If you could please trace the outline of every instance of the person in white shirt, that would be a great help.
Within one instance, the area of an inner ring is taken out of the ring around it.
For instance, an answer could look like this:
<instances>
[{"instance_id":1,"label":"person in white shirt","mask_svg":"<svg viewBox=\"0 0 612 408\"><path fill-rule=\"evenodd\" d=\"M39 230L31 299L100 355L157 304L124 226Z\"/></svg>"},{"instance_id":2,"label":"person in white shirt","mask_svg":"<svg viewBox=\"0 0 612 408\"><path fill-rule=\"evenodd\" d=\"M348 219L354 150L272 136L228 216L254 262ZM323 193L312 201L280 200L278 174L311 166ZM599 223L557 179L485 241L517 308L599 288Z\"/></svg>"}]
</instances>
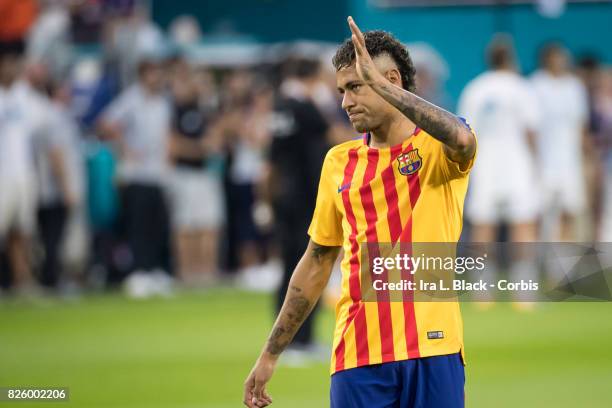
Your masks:
<instances>
[{"instance_id":1,"label":"person in white shirt","mask_svg":"<svg viewBox=\"0 0 612 408\"><path fill-rule=\"evenodd\" d=\"M539 213L538 176L535 159L535 131L539 122L539 107L527 81L518 74L512 44L507 38L496 37L488 48L488 61L490 70L478 76L467 85L460 98L458 108L460 116L470 118L470 124L478 135L479 152L477 161L472 171L466 207L466 215L473 225L471 240L475 242L496 242L498 227L503 221L509 225L509 242L533 242L537 236L536 224ZM535 263L521 255L515 258L510 272L514 279L529 279L535 275ZM489 274L496 275L492 261L488 270Z\"/></svg>"},{"instance_id":2,"label":"person in white shirt","mask_svg":"<svg viewBox=\"0 0 612 408\"><path fill-rule=\"evenodd\" d=\"M28 290L35 285L32 274L29 253L31 239L34 229L37 200L36 193L36 177L32 147L33 141L47 124L46 105L41 95L35 92L25 80L20 78L22 67L23 43L0 43L0 250L8 255L12 276L13 286L18 290Z\"/></svg>"},{"instance_id":3,"label":"person in white shirt","mask_svg":"<svg viewBox=\"0 0 612 408\"><path fill-rule=\"evenodd\" d=\"M122 215L125 237L131 251L132 259L130 270L138 275L154 273L155 278L165 276L164 271L169 271L170 257L170 238L169 215L165 195L165 186L168 175L168 146L170 130L171 112L170 104L164 93L165 75L161 62L153 57L148 57L139 63L139 81L122 92L107 108L99 122L99 129L103 137L111 139L116 142L119 151L118 176L121 187Z\"/></svg>"},{"instance_id":4,"label":"person in white shirt","mask_svg":"<svg viewBox=\"0 0 612 408\"><path fill-rule=\"evenodd\" d=\"M588 117L588 102L586 90L578 78L569 71L569 57L567 52L560 44L552 43L543 47L541 54L541 69L532 75L531 82L541 108L541 116L538 126L537 146L539 171L542 178L541 186L543 209L541 239L545 241L568 241L577 239L577 219L586 209L586 191L583 158L583 149L589 139L585 137Z\"/></svg>"},{"instance_id":5,"label":"person in white shirt","mask_svg":"<svg viewBox=\"0 0 612 408\"><path fill-rule=\"evenodd\" d=\"M40 277L43 285L53 288L57 286L62 276L63 257L62 251L69 234L74 235L78 229L84 229L84 209L82 205L85 191L84 171L85 167L80 146L81 141L78 125L69 112L67 105L69 101L69 91L66 86L58 83L46 84L52 100L47 102L48 124L34 143L38 181L38 236L44 249L44 257L42 261ZM70 253L81 252L81 258L85 258L86 240L79 241L72 239Z\"/></svg>"},{"instance_id":6,"label":"person in white shirt","mask_svg":"<svg viewBox=\"0 0 612 408\"><path fill-rule=\"evenodd\" d=\"M539 123L539 107L527 81L516 72L513 50L507 41L497 40L489 48L489 62L491 70L480 75L469 83L464 90L459 100L458 111L461 116L470 118L470 123L479 136L479 159L472 172L469 199L466 206L466 215L474 225L473 241L482 242L493 241L496 235L495 226L504 220L510 224L511 241L532 241L535 237L535 223L539 214L537 188L538 177L534 153L535 131Z\"/></svg>"}]
</instances>

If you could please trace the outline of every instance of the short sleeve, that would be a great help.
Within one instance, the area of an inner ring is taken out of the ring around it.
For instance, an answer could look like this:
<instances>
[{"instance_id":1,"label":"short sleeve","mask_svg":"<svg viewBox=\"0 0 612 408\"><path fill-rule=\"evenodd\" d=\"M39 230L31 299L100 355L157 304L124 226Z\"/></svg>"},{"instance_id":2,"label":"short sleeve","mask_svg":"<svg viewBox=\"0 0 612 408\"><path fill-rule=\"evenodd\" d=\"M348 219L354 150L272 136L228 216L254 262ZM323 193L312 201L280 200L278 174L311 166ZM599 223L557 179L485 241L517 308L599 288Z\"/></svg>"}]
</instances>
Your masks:
<instances>
[{"instance_id":1,"label":"short sleeve","mask_svg":"<svg viewBox=\"0 0 612 408\"><path fill-rule=\"evenodd\" d=\"M343 242L343 235L341 221L341 215L336 206L335 198L338 193L336 189L337 187L333 181L333 160L328 152L324 161L321 173L318 189L315 209L311 223L307 233L316 244L327 246L341 246Z\"/></svg>"},{"instance_id":2,"label":"short sleeve","mask_svg":"<svg viewBox=\"0 0 612 408\"><path fill-rule=\"evenodd\" d=\"M477 138L475 133L473 129L466 120L466 119L462 117L458 117L474 136L476 143L476 149L473 157L466 163L458 163L450 159L446 154L442 143L439 143L440 153L442 157L440 159L443 164L444 170L448 177L452 179L468 175L472 168L476 159L478 147L477 142Z\"/></svg>"}]
</instances>

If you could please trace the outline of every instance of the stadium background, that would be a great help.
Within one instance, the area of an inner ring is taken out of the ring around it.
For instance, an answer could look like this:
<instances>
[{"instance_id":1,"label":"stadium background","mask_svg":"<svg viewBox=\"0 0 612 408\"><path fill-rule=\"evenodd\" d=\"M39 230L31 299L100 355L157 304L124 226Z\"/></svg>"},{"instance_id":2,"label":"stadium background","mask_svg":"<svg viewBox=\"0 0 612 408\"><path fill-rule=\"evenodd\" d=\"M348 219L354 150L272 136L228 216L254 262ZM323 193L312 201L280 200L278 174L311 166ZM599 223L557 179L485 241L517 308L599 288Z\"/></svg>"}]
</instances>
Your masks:
<instances>
[{"instance_id":1,"label":"stadium background","mask_svg":"<svg viewBox=\"0 0 612 408\"><path fill-rule=\"evenodd\" d=\"M280 272L275 249L264 248L268 255L253 262L252 252L246 251L245 265L231 265L239 255L228 255L225 238L221 238L220 275L214 283L171 284L159 291L162 295L143 298L123 285L122 246L113 247L112 268L119 269L116 276L98 267L106 261L90 260L95 250L85 250L87 258L65 268L70 271L56 290L32 289L12 291L5 261L2 272L4 290L0 294L0 386L32 387L69 386L71 402L46 405L90 407L239 407L243 382L273 322L274 289ZM251 69L255 56L272 55L273 61L288 53L323 54L348 35L345 17L351 13L363 29L379 28L392 32L408 44L425 43L442 57L440 85L449 109L453 109L466 82L485 70L484 50L495 32L509 32L513 37L522 71L527 74L536 69L538 48L547 40L560 40L576 59L596 55L604 72L610 75L612 3L608 2L568 3L558 16L542 16L534 4L431 7L376 7L377 2L363 0L294 2L286 0L219 2L178 1L150 1L139 3L151 11L152 21L163 33L175 18L187 14L195 16L204 34L187 52L199 64L210 66L220 88L234 86L222 78L240 69ZM612 324L610 303L545 303L530 312L518 311L505 302L485 311L474 302L463 305L468 365L466 389L468 406L531 407L612 406ZM327 361L312 361L305 364L281 364L269 387L278 407L327 407L329 378ZM91 183L83 203L89 218L84 243L122 211L112 189L98 195L93 184L105 165L117 162L109 143L90 130L83 130L84 177ZM101 43L69 41L71 66L62 74L71 85L74 98L83 101L92 95L91 66L101 67L105 50ZM317 340L325 345L330 345L334 314L329 306L324 306L316 322ZM93 120L75 109L82 130L93 127ZM221 174L228 171L222 154L210 164ZM41 259L39 244L31 244L35 272ZM316 41L293 48L290 42L297 40ZM64 7L71 2L54 1L55 6ZM604 173L606 180L612 178L609 165ZM266 231L260 237L273 242ZM269 80L276 91L279 81ZM39 406L23 402L20 406Z\"/></svg>"}]
</instances>

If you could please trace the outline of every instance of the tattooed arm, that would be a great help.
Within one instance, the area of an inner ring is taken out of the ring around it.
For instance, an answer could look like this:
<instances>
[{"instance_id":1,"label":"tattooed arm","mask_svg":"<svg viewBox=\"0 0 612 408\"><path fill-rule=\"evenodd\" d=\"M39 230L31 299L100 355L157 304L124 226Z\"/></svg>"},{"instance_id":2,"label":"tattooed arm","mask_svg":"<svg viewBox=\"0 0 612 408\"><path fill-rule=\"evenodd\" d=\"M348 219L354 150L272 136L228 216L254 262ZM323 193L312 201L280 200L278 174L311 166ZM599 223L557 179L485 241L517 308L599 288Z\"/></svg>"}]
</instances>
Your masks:
<instances>
[{"instance_id":1,"label":"tattooed arm","mask_svg":"<svg viewBox=\"0 0 612 408\"><path fill-rule=\"evenodd\" d=\"M356 69L361 79L388 102L395 107L420 128L444 144L445 154L452 160L458 163L466 163L474 157L476 145L474 136L467 126L461 120L451 113L394 84L378 70L367 50L364 37L352 18L347 19L352 32L352 40L355 48L356 58Z\"/></svg>"},{"instance_id":2,"label":"tattooed arm","mask_svg":"<svg viewBox=\"0 0 612 408\"><path fill-rule=\"evenodd\" d=\"M328 282L331 271L339 252L339 247L322 246L310 241L304 255L296 267L292 276L284 303L263 350L245 383L244 404L249 407L263 407L268 405L272 402L264 387L271 377L277 360L282 351L288 346L296 333L315 305Z\"/></svg>"},{"instance_id":3,"label":"tattooed arm","mask_svg":"<svg viewBox=\"0 0 612 408\"><path fill-rule=\"evenodd\" d=\"M474 136L467 126L459 118L445 110L428 102L416 95L393 84L383 77L383 81L379 81L369 85L388 102L392 104L414 123L433 137L443 143L446 156L458 163L467 163L474 157L476 145Z\"/></svg>"}]
</instances>

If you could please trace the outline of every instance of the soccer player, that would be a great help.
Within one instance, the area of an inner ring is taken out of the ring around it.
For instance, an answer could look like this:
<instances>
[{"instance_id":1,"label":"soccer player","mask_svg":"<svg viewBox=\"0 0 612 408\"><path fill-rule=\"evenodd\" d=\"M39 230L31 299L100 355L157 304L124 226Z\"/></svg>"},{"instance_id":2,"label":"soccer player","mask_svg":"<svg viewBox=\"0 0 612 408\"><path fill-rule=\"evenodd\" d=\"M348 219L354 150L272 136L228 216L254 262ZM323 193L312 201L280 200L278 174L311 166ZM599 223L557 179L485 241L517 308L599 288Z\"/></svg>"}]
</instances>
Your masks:
<instances>
[{"instance_id":1,"label":"soccer player","mask_svg":"<svg viewBox=\"0 0 612 408\"><path fill-rule=\"evenodd\" d=\"M539 211L535 149L536 132L539 121L539 104L528 82L519 73L513 45L507 36L495 36L487 49L487 58L490 69L473 79L464 89L458 102L458 112L462 116L470 119L470 123L478 130L480 159L472 172L470 192L466 206L466 216L474 225L472 238L473 242L491 242L495 240L497 226L504 221L508 222L511 242L533 242L536 238L536 223Z\"/></svg>"},{"instance_id":2,"label":"soccer player","mask_svg":"<svg viewBox=\"0 0 612 408\"><path fill-rule=\"evenodd\" d=\"M333 60L337 73L337 86L343 97L342 105L356 130L365 134L363 138L338 145L328 152L323 165L315 211L309 230L310 240L306 252L295 269L284 304L263 350L245 383L243 403L249 407L264 407L273 402L265 388L274 371L277 360L317 301L328 280L332 266L342 245L345 253L342 263L342 295L336 307L337 314L331 366L331 406L335 408L354 407L464 407L464 384L462 324L458 303L454 302L363 302L359 278L361 243L456 242L460 236L463 203L470 171L476 154L476 140L469 127L458 117L414 95L414 68L407 49L390 34L380 31L361 32L350 16L348 20L352 35L338 50Z\"/></svg>"},{"instance_id":3,"label":"soccer player","mask_svg":"<svg viewBox=\"0 0 612 408\"><path fill-rule=\"evenodd\" d=\"M542 176L543 220L542 240L550 242L578 240L579 217L584 214L587 203L583 156L590 146L587 127L588 117L588 98L586 90L578 78L570 72L570 57L568 52L561 44L549 43L544 46L541 52L541 68L531 78L531 83L540 104L541 114L538 129L538 150L539 169Z\"/></svg>"},{"instance_id":4,"label":"soccer player","mask_svg":"<svg viewBox=\"0 0 612 408\"><path fill-rule=\"evenodd\" d=\"M468 83L460 96L458 107L459 115L470 119L470 123L478 130L480 159L474 167L471 175L470 190L465 210L466 216L473 224L471 238L472 242L494 242L500 225L504 222L508 223L509 242L534 242L537 238L537 223L540 212L540 195L539 180L536 162L536 137L538 124L540 120L540 105L528 81L519 74L515 50L511 38L504 35L495 35L487 49L487 60L489 69ZM527 250L528 246L514 246L509 274L515 280L537 279L537 267L533 252ZM536 304L527 301L526 292L516 292L513 307L520 311L530 311ZM482 277L490 281L496 281L499 272L498 263L490 259ZM485 310L495 305L489 291L476 292L479 307Z\"/></svg>"},{"instance_id":5,"label":"soccer player","mask_svg":"<svg viewBox=\"0 0 612 408\"><path fill-rule=\"evenodd\" d=\"M32 153L35 142L48 125L48 101L34 89L30 81L22 76L24 45L22 41L0 42L0 252L6 251L12 273L14 287L17 291L27 293L37 289L32 272L29 250L35 227L37 199L36 188L36 169L34 157Z\"/></svg>"}]
</instances>

